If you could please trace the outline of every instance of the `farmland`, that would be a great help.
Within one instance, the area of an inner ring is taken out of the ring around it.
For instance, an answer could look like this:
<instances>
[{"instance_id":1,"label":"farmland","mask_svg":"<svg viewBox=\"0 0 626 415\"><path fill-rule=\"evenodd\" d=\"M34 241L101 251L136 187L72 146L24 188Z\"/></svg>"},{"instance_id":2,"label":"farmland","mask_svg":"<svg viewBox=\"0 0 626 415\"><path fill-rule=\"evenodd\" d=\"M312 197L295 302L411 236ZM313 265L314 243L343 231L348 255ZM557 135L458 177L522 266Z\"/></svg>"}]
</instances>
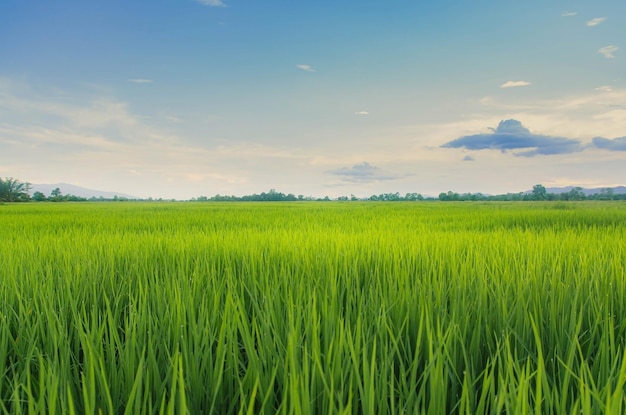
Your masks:
<instances>
[{"instance_id":1,"label":"farmland","mask_svg":"<svg viewBox=\"0 0 626 415\"><path fill-rule=\"evenodd\" d=\"M472 203L294 203L52 203L0 205L0 401L2 413L315 413L378 414L407 413L626 413L626 205L620 202Z\"/></svg>"}]
</instances>

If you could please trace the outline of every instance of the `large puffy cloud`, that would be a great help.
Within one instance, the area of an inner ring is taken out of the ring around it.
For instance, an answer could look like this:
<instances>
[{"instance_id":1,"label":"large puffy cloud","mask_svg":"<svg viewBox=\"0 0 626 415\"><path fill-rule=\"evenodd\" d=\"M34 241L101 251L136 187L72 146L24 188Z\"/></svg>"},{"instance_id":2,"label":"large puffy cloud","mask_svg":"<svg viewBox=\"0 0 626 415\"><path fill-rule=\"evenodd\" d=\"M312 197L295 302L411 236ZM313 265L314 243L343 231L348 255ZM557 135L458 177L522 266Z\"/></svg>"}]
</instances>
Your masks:
<instances>
[{"instance_id":1,"label":"large puffy cloud","mask_svg":"<svg viewBox=\"0 0 626 415\"><path fill-rule=\"evenodd\" d=\"M514 155L521 156L530 157L538 155L550 155L571 153L582 150L581 144L578 140L561 137L540 135L532 133L517 120L511 119L501 121L496 129L490 133L464 136L451 141L442 145L445 148L464 148L470 150L496 149L505 152L511 150L529 149L526 151L518 152Z\"/></svg>"},{"instance_id":2,"label":"large puffy cloud","mask_svg":"<svg viewBox=\"0 0 626 415\"><path fill-rule=\"evenodd\" d=\"M626 151L626 135L625 137L621 137L613 139L609 139L601 137L595 137L592 141L594 146L598 148L605 149L611 151Z\"/></svg>"}]
</instances>

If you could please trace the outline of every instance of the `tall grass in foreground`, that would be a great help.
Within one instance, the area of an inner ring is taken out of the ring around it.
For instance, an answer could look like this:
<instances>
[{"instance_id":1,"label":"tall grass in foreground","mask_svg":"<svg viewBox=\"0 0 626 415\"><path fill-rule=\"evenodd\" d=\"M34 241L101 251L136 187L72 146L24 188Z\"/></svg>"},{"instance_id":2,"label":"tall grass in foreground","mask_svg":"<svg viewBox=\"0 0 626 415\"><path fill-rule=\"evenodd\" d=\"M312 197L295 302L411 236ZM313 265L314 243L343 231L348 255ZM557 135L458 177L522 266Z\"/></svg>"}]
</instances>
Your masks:
<instances>
[{"instance_id":1,"label":"tall grass in foreground","mask_svg":"<svg viewBox=\"0 0 626 415\"><path fill-rule=\"evenodd\" d=\"M4 413L170 413L317 414L474 413L626 414L626 205L615 203L546 204L376 204L372 203L234 204L100 204L35 204L0 206L0 410Z\"/></svg>"}]
</instances>

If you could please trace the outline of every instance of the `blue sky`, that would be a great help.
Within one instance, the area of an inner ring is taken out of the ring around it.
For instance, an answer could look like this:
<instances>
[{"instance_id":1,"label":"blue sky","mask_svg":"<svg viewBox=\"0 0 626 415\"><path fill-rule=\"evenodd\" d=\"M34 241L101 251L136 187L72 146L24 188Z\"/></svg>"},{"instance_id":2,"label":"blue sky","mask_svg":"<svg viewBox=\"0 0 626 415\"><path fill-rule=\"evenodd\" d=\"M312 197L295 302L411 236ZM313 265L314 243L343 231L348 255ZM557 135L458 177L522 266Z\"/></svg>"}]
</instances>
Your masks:
<instances>
[{"instance_id":1,"label":"blue sky","mask_svg":"<svg viewBox=\"0 0 626 415\"><path fill-rule=\"evenodd\" d=\"M274 188L282 192L316 196L369 195L382 192L417 192L436 195L443 191L498 193L531 189L533 185L602 187L626 184L626 4L623 0L589 1L394 1L328 2L214 0L58 1L5 0L0 3L0 174L36 183L67 183L142 196L186 199L202 195L259 193Z\"/></svg>"}]
</instances>

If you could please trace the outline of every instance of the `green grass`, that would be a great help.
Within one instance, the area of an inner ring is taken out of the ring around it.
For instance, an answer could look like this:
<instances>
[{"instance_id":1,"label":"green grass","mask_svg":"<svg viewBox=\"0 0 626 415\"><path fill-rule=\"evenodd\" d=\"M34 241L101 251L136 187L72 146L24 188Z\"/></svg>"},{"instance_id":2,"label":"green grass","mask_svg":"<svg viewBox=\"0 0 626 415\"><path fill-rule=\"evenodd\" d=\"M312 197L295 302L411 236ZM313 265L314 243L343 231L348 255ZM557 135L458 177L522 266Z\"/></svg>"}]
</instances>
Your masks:
<instances>
[{"instance_id":1,"label":"green grass","mask_svg":"<svg viewBox=\"0 0 626 415\"><path fill-rule=\"evenodd\" d=\"M323 414L461 413L626 414L626 205L619 203L350 203L210 204L179 203L9 204L0 207L0 363L0 413L162 413Z\"/></svg>"}]
</instances>

